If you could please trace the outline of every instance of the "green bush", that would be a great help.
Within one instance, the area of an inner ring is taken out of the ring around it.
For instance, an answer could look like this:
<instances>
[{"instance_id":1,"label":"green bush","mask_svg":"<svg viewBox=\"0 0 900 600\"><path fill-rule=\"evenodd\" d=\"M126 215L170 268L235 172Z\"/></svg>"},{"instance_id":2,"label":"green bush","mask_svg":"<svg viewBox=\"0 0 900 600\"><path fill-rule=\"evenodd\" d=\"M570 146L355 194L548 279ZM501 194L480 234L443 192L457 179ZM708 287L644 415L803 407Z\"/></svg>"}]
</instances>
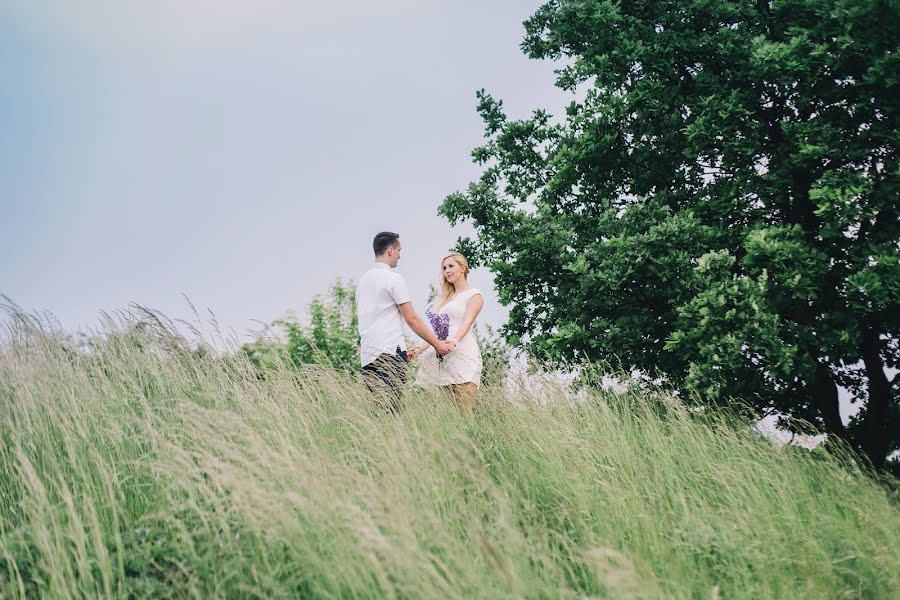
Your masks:
<instances>
[{"instance_id":1,"label":"green bush","mask_svg":"<svg viewBox=\"0 0 900 600\"><path fill-rule=\"evenodd\" d=\"M352 373L360 370L359 351L360 343L355 292L355 285L349 281L337 280L326 294L317 296L307 306L307 323L302 323L292 316L275 321L273 327L275 335L267 334L250 344L244 345L244 351L254 364L261 368L271 368L278 359L287 360L296 365L321 365Z\"/></svg>"}]
</instances>

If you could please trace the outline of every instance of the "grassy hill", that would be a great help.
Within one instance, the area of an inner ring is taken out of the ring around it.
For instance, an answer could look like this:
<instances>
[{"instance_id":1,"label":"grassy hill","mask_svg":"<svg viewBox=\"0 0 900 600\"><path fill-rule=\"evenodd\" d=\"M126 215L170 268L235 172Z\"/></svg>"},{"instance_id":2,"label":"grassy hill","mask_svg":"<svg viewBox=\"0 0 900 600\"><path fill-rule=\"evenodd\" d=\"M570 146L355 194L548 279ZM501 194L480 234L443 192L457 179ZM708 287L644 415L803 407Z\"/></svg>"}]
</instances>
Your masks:
<instances>
[{"instance_id":1,"label":"grassy hill","mask_svg":"<svg viewBox=\"0 0 900 600\"><path fill-rule=\"evenodd\" d=\"M355 381L328 370L276 368L261 377L242 355L190 349L161 321L141 325L110 320L100 342L74 351L63 334L20 314L10 314L0 344L0 597L129 597L542 598L896 598L900 592L900 513L898 499L846 459L819 449L777 448L737 417L692 413L667 394L593 392L580 396L560 386L528 391L484 391L472 415L462 415L439 394L411 393L399 417L380 413Z\"/></svg>"}]
</instances>

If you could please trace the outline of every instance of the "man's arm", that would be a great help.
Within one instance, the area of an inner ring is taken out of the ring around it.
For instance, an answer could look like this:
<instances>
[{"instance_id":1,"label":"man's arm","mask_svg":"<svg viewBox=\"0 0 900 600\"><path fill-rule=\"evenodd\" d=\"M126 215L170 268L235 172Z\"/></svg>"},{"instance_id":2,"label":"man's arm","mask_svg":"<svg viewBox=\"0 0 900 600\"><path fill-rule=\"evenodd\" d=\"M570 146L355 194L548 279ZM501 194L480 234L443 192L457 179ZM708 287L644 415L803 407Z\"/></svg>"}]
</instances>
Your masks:
<instances>
[{"instance_id":1,"label":"man's arm","mask_svg":"<svg viewBox=\"0 0 900 600\"><path fill-rule=\"evenodd\" d=\"M453 346L450 342L446 341L438 340L431 328L426 325L413 308L411 302L407 302L402 304L398 305L401 315L412 330L434 348L439 355L443 355L448 353L452 350Z\"/></svg>"}]
</instances>

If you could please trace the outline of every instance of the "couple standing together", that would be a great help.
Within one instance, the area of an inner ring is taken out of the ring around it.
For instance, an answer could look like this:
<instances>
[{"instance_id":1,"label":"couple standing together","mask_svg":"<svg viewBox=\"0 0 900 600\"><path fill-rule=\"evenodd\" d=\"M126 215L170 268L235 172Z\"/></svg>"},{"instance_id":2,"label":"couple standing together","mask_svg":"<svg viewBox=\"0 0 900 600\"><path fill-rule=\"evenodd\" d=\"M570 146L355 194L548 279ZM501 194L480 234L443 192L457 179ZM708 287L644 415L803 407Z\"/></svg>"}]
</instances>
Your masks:
<instances>
[{"instance_id":1,"label":"couple standing together","mask_svg":"<svg viewBox=\"0 0 900 600\"><path fill-rule=\"evenodd\" d=\"M375 263L360 279L356 292L363 378L369 390L386 392L394 402L398 401L407 378L408 362L418 358L422 363L414 384L421 387L439 387L449 392L464 410L469 410L474 406L481 377L482 365L481 353L473 332L474 321L484 305L481 291L469 286L467 279L469 269L465 257L453 251L441 260L441 286L439 296L427 314L428 324L414 311L405 279L393 270L400 260L401 246L398 233L383 232L376 235L373 241ZM417 348L408 350L405 342L404 323L426 342Z\"/></svg>"}]
</instances>

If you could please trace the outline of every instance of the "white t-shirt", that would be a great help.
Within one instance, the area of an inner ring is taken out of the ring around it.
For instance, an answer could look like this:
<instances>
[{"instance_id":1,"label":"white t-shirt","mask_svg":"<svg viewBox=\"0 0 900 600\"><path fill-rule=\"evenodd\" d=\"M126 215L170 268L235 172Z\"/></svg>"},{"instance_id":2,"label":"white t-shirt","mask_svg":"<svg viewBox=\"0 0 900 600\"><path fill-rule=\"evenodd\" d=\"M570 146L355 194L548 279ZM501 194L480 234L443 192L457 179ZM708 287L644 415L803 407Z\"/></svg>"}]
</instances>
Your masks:
<instances>
[{"instance_id":1,"label":"white t-shirt","mask_svg":"<svg viewBox=\"0 0 900 600\"><path fill-rule=\"evenodd\" d=\"M404 322L398 306L411 301L405 279L384 263L376 263L360 279L356 293L359 331L361 338L360 350L362 367L369 364L382 354L395 354L397 347L406 350L404 331Z\"/></svg>"}]
</instances>

